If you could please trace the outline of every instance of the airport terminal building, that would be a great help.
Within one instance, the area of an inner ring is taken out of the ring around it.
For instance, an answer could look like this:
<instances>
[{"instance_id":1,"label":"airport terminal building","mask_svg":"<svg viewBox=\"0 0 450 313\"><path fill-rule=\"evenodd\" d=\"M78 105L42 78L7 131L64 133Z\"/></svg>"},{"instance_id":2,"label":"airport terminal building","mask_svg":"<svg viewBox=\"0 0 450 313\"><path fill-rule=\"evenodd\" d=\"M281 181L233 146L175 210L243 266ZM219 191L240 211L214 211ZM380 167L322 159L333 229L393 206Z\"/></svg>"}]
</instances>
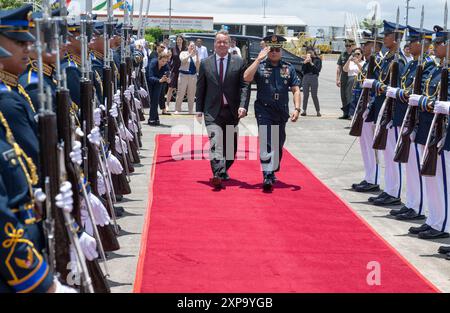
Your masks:
<instances>
[{"instance_id":1,"label":"airport terminal building","mask_svg":"<svg viewBox=\"0 0 450 313\"><path fill-rule=\"evenodd\" d=\"M146 27L160 27L165 30L174 29L193 29L207 31L211 31L223 29L228 30L231 34L263 37L266 35L274 32L276 27L284 27L285 35L291 37L296 35L300 32L305 32L307 27L306 23L297 16L283 16L272 15L264 17L260 15L244 14L188 13L176 13L169 18L168 12L152 12L148 17ZM106 20L107 16L106 11L97 11L99 20ZM139 16L135 11L133 22L137 28ZM115 18L123 19L123 12L115 12Z\"/></svg>"}]
</instances>

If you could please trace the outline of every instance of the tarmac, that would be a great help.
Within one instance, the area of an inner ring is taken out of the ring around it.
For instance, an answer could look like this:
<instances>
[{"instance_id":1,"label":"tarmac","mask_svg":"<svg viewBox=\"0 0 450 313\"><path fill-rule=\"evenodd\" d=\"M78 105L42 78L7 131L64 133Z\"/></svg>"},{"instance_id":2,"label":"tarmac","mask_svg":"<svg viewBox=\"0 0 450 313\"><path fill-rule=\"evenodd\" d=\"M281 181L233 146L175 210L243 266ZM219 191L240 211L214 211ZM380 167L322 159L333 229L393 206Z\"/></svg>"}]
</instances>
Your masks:
<instances>
[{"instance_id":1,"label":"tarmac","mask_svg":"<svg viewBox=\"0 0 450 313\"><path fill-rule=\"evenodd\" d=\"M317 117L311 97L308 104L310 116L302 117L295 123L289 122L287 126L287 141L285 147L338 195L372 228L405 259L442 292L450 292L450 262L436 252L441 245L450 245L450 239L431 240L422 240L407 233L410 226L418 226L425 221L408 222L395 220L389 216L390 209L401 207L377 207L366 201L372 194L358 193L351 190L351 184L363 180L364 172L358 140L348 135L350 121L337 119L342 115L339 91L335 84L336 68L336 61L325 60L319 79L319 95L322 117ZM164 127L151 127L142 121L143 146L140 152L141 164L135 166L136 171L131 176L132 195L128 195L117 205L125 207L125 217L118 218L118 222L122 229L119 239L121 250L108 254L109 282L113 293L132 292L141 245L141 237L147 209L149 185L152 168L156 134L168 134L191 130L194 134L204 131L197 123L192 115L183 112L179 115L159 116ZM257 135L257 130L253 107L256 91L252 90L249 115L240 122L240 135ZM381 188L383 188L384 168L381 169ZM174 186L174 197L180 188ZM183 109L187 112L187 104L183 103ZM174 103L171 103L170 109L174 110ZM328 252L324 250L323 254L325 258ZM153 192L158 193L157 185ZM402 200L406 199L403 191ZM293 102L290 105L293 110Z\"/></svg>"}]
</instances>

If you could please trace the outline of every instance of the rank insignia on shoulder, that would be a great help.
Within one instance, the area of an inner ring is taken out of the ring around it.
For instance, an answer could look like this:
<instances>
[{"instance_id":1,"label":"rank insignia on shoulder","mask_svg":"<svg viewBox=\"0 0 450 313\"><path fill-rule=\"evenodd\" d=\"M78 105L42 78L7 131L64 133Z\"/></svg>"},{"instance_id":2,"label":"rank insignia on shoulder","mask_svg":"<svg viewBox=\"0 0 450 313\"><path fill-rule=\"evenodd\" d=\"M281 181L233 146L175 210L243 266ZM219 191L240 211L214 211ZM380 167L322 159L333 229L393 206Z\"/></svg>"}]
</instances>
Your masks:
<instances>
[{"instance_id":1,"label":"rank insignia on shoulder","mask_svg":"<svg viewBox=\"0 0 450 313\"><path fill-rule=\"evenodd\" d=\"M8 162L17 158L17 155L14 149L11 149L6 151L2 153L4 160Z\"/></svg>"}]
</instances>

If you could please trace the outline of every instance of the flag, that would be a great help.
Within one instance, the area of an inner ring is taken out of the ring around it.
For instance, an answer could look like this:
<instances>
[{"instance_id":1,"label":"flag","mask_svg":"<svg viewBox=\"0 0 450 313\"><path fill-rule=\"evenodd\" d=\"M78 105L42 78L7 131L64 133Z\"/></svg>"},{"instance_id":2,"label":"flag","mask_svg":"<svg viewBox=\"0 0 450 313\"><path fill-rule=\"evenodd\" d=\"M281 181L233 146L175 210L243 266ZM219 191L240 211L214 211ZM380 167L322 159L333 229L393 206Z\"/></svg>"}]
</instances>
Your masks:
<instances>
[{"instance_id":1,"label":"flag","mask_svg":"<svg viewBox=\"0 0 450 313\"><path fill-rule=\"evenodd\" d=\"M125 1L118 1L117 3L113 5L113 10L114 10L122 6L123 6L123 5Z\"/></svg>"},{"instance_id":2,"label":"flag","mask_svg":"<svg viewBox=\"0 0 450 313\"><path fill-rule=\"evenodd\" d=\"M102 2L96 6L91 10L96 11L104 9L107 5L107 1L105 0L106 1Z\"/></svg>"}]
</instances>

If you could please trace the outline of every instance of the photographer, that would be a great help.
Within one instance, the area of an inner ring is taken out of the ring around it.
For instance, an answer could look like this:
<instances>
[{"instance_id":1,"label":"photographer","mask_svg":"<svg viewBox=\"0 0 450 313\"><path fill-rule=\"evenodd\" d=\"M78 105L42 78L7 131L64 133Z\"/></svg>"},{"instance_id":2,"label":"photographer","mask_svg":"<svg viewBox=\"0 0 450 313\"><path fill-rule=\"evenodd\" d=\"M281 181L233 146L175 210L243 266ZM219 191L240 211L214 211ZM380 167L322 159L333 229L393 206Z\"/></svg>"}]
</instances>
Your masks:
<instances>
[{"instance_id":1,"label":"photographer","mask_svg":"<svg viewBox=\"0 0 450 313\"><path fill-rule=\"evenodd\" d=\"M200 59L194 42L191 42L188 47L188 51L184 51L180 53L181 67L180 65L179 72L178 90L177 94L176 103L175 114L181 113L181 107L184 97L187 91L189 114L193 114L194 105L196 89L197 77L197 73L200 66Z\"/></svg>"},{"instance_id":2,"label":"photographer","mask_svg":"<svg viewBox=\"0 0 450 313\"><path fill-rule=\"evenodd\" d=\"M311 92L316 111L317 116L320 117L321 116L319 103L318 96L318 77L322 67L322 61L316 54L313 48L308 48L306 56L304 62L302 66L303 82L303 91L304 95L303 102L303 111L300 116L306 116L306 113L309 95L311 89Z\"/></svg>"},{"instance_id":3,"label":"photographer","mask_svg":"<svg viewBox=\"0 0 450 313\"><path fill-rule=\"evenodd\" d=\"M353 50L352 54L343 67L343 71L348 74L348 83L354 86L356 78L361 71L365 62L363 59L363 53L361 48L357 48ZM349 110L349 116L353 116L355 109L357 100L359 97L361 90L356 90L353 88L352 94L353 98ZM356 96L356 101L355 99Z\"/></svg>"},{"instance_id":4,"label":"photographer","mask_svg":"<svg viewBox=\"0 0 450 313\"><path fill-rule=\"evenodd\" d=\"M170 83L170 72L169 68L167 64L169 61L169 55L163 52L158 55L158 57L153 59L149 62L146 74L151 100L150 109L150 116L148 122L149 126L159 126L160 124L158 112L158 107L162 84L165 83Z\"/></svg>"}]
</instances>

